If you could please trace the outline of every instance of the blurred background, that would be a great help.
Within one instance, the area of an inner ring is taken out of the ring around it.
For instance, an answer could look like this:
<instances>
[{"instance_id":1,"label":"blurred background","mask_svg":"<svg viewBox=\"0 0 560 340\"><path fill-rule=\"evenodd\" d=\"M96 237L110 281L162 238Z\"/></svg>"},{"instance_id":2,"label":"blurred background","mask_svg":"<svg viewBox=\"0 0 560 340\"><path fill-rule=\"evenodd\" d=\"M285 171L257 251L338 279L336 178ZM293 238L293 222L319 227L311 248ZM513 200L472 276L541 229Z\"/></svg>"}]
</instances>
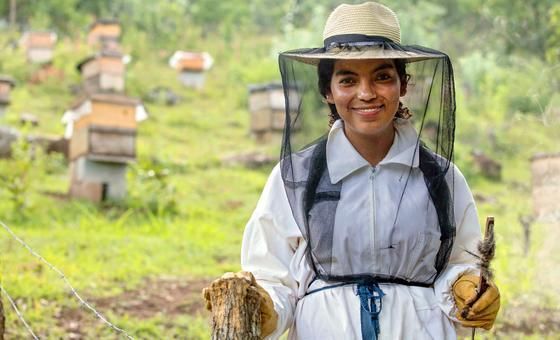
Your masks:
<instances>
[{"instance_id":1,"label":"blurred background","mask_svg":"<svg viewBox=\"0 0 560 340\"><path fill-rule=\"evenodd\" d=\"M225 271L238 271L242 232L269 173L279 157L279 132L282 126L283 102L276 53L292 48L322 46L321 32L327 15L341 1L279 0L151 0L4 0L0 5L0 220L53 265L63 271L72 285L108 319L137 338L175 338L204 339L209 337L208 317L200 297L201 288ZM478 204L481 226L489 214L496 217L497 253L493 267L504 301L494 329L477 337L491 339L560 339L560 248L555 244L560 232L560 3L553 0L433 0L384 0L399 15L404 43L434 47L449 54L455 69L457 100L456 162L466 176ZM3 294L7 339L31 337L7 300L8 293L33 331L41 338L116 338L120 336L79 303L59 275L27 250L6 230L0 227L0 283L7 294Z\"/></svg>"}]
</instances>

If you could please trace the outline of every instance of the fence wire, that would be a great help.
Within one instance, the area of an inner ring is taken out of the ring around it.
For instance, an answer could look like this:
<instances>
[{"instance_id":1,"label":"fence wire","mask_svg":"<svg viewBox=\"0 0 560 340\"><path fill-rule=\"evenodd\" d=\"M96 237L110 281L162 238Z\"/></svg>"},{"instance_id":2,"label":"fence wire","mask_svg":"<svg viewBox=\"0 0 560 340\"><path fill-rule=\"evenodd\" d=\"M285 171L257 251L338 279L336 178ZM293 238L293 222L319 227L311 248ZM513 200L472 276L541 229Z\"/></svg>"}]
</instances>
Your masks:
<instances>
[{"instance_id":1,"label":"fence wire","mask_svg":"<svg viewBox=\"0 0 560 340\"><path fill-rule=\"evenodd\" d=\"M33 255L55 272L56 272L66 285L71 291L72 295L80 302L80 305L84 307L90 311L100 320L108 327L120 333L129 339L134 339L128 332L121 328L108 321L106 317L99 312L83 298L79 294L70 283L64 273L50 263L39 254L35 251L26 243L20 238L4 223L0 220L0 225L19 243L25 248ZM15 305L10 298L11 306L15 308ZM15 310L19 317L20 316L19 311ZM27 325L23 319L24 318L20 318L23 322ZM5 293L4 289L1 290Z\"/></svg>"},{"instance_id":2,"label":"fence wire","mask_svg":"<svg viewBox=\"0 0 560 340\"><path fill-rule=\"evenodd\" d=\"M20 321L22 322L26 329L35 340L39 339L35 334L29 325L24 318L22 313L20 312L15 303L15 302L1 284L0 285L0 290L6 297L10 303Z\"/></svg>"}]
</instances>

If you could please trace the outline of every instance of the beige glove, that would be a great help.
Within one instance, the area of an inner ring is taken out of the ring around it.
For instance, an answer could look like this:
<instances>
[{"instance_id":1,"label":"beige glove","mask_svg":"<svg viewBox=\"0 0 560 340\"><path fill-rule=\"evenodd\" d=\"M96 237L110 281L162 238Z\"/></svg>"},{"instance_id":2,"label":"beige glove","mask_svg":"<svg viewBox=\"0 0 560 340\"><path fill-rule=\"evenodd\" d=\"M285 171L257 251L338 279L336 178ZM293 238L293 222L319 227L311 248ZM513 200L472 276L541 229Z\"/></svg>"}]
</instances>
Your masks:
<instances>
[{"instance_id":1,"label":"beige glove","mask_svg":"<svg viewBox=\"0 0 560 340\"><path fill-rule=\"evenodd\" d=\"M456 316L463 326L474 328L483 328L487 330L491 329L493 325L500 307L500 294L498 289L493 282L489 282L486 290L477 300L477 290L479 281L479 277L475 275L463 275L454 283L452 289L458 311ZM463 308L472 302L472 305L465 319L460 315Z\"/></svg>"},{"instance_id":2,"label":"beige glove","mask_svg":"<svg viewBox=\"0 0 560 340\"><path fill-rule=\"evenodd\" d=\"M211 286L221 280L225 280L233 278L242 278L247 280L250 284L252 286L256 288L261 298L260 308L261 318L261 336L265 337L271 334L276 329L278 320L278 316L274 308L273 302L270 296L263 287L257 284L256 280L251 272L243 271L235 273L229 272L224 274L218 279L212 282ZM206 307L210 312L212 309L210 298L210 293L208 288L203 288L203 297L206 302Z\"/></svg>"}]
</instances>

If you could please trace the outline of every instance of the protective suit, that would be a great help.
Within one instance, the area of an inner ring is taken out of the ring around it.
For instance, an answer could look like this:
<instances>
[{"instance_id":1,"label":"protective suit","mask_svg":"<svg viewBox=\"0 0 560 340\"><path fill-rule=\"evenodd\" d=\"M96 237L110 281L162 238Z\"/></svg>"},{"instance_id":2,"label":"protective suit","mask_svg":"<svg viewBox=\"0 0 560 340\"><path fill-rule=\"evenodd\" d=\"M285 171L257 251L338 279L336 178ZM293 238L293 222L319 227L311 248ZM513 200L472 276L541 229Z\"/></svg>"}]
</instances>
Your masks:
<instances>
[{"instance_id":1,"label":"protective suit","mask_svg":"<svg viewBox=\"0 0 560 340\"><path fill-rule=\"evenodd\" d=\"M331 183L341 183L340 199L332 217L335 222L332 249L334 266L347 267L360 263L360 259L378 259L378 261L366 261L372 272L383 271L392 276L412 279L434 276L434 259L440 245L437 215L430 200L423 174L418 168L418 137L412 124L405 120L395 120L396 131L393 143L385 158L374 167L362 158L345 136L342 121L338 119L328 133L326 148L326 162ZM307 243L293 216L282 178L279 164L271 173L255 210L245 229L242 250L242 269L254 273L258 283L271 295L279 318L277 329L269 338L276 338L290 327L289 339L361 339L360 298L356 293L357 284L337 285L317 279L309 261L306 260ZM453 213L456 233L447 266L432 285L425 287L394 283L379 283L383 295L379 316L379 339L456 339L454 316L456 312L451 291L452 285L459 276L474 271L476 259L467 252L474 252L481 235L473 197L463 176L454 164L446 176L447 183L454 188ZM406 199L402 201L399 213L399 222L395 224L389 203L404 191L399 184L406 180Z\"/></svg>"}]
</instances>

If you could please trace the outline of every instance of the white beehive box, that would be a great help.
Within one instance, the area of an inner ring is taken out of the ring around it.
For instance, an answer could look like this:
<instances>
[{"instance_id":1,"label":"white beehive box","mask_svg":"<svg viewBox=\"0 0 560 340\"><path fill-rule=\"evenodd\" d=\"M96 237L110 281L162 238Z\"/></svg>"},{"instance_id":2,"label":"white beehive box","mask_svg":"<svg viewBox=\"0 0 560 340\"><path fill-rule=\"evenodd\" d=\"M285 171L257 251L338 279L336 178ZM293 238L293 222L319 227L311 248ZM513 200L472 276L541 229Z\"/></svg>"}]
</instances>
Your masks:
<instances>
[{"instance_id":1,"label":"white beehive box","mask_svg":"<svg viewBox=\"0 0 560 340\"><path fill-rule=\"evenodd\" d=\"M178 71L178 77L180 81L185 87L196 88L202 88L205 82L205 72L213 65L213 59L208 53L203 52L176 51L169 60L169 65Z\"/></svg>"},{"instance_id":2,"label":"white beehive box","mask_svg":"<svg viewBox=\"0 0 560 340\"><path fill-rule=\"evenodd\" d=\"M35 63L47 63L53 59L55 44L56 46L57 37L56 33L48 31L28 31L21 37L21 43L25 48L28 61Z\"/></svg>"},{"instance_id":3,"label":"white beehive box","mask_svg":"<svg viewBox=\"0 0 560 340\"><path fill-rule=\"evenodd\" d=\"M106 91L120 92L124 92L125 76L125 64L121 53L113 51L103 51L80 62L77 67L78 71L82 74L84 89L89 92L108 92Z\"/></svg>"},{"instance_id":4,"label":"white beehive box","mask_svg":"<svg viewBox=\"0 0 560 340\"><path fill-rule=\"evenodd\" d=\"M282 131L284 127L286 114L284 92L282 85L275 83L261 85L251 85L249 88L249 98L250 124L251 132L258 136L271 132L278 133ZM290 96L293 100L291 103L292 111L295 111L299 103L294 89ZM297 121L293 127L297 130L301 125L301 121Z\"/></svg>"}]
</instances>

